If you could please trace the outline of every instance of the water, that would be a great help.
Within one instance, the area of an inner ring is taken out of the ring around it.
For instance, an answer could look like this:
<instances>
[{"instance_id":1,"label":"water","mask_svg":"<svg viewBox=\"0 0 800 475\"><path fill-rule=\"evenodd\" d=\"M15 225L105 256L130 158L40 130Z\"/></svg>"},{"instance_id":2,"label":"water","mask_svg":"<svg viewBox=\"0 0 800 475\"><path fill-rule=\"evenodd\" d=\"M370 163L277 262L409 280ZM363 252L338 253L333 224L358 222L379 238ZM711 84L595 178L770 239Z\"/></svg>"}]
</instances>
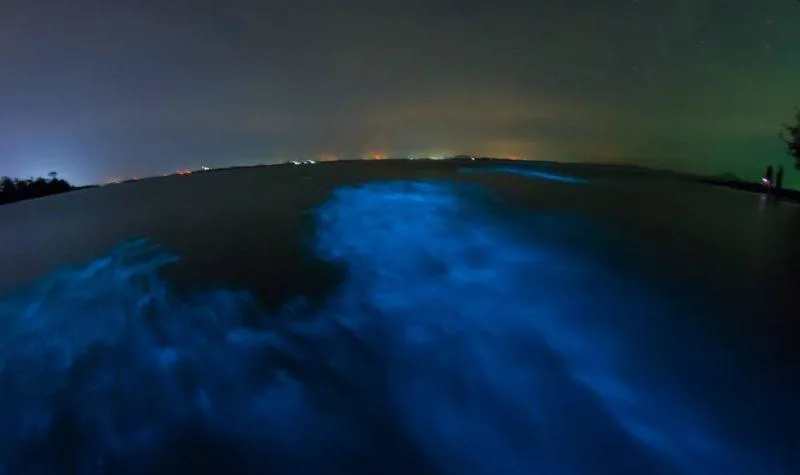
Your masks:
<instances>
[{"instance_id":1,"label":"water","mask_svg":"<svg viewBox=\"0 0 800 475\"><path fill-rule=\"evenodd\" d=\"M180 220L151 227L132 206L133 221L103 228L91 246L126 237L111 251L6 291L0 305L0 473L303 473L790 474L798 468L797 352L793 350L791 292L797 210L785 204L759 203L758 197L675 182L674 178L565 167L461 170L453 165L416 165L414 169L355 170L344 179L335 168L307 171L307 195L280 190L283 217L246 229L215 230L213 236L183 231ZM223 219L229 225L276 208L243 193L219 205L201 197L183 210L192 224ZM284 262L276 245L289 241L307 254ZM254 243L239 254L214 255L226 240L229 246ZM277 295L266 291L275 281L255 282L277 274L287 276ZM70 261L86 250L65 249L57 260ZM70 205L52 200L28 205L59 207L66 214ZM312 272L293 280L292 261ZM132 195L138 185L102 192ZM111 220L110 215L83 218L88 223ZM238 184L249 174L227 177ZM16 240L18 253L28 240Z\"/></svg>"}]
</instances>

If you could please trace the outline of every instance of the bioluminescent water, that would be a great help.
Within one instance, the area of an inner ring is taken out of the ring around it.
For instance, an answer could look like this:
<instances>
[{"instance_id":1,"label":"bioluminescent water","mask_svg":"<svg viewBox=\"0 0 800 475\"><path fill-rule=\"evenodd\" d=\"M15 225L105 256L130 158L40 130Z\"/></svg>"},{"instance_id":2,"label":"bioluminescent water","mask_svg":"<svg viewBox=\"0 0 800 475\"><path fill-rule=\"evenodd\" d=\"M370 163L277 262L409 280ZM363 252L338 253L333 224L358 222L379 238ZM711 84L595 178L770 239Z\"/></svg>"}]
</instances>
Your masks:
<instances>
[{"instance_id":1,"label":"bioluminescent water","mask_svg":"<svg viewBox=\"0 0 800 475\"><path fill-rule=\"evenodd\" d=\"M527 230L524 236L495 216L484 190L441 182L384 182L338 189L315 213L314 253L346 269L346 279L318 306L296 299L275 314L266 314L246 289L219 289L197 293L176 292L160 271L180 258L144 239L127 243L81 269L61 270L0 302L0 474L246 473L582 474L776 474L790 474L787 460L729 392L750 385L745 373L732 372L726 349L692 331L690 317L673 318L671 303L645 284L559 244L565 228L601 233L596 223L550 214L545 220L516 209ZM728 385L719 385L721 371Z\"/></svg>"},{"instance_id":2,"label":"bioluminescent water","mask_svg":"<svg viewBox=\"0 0 800 475\"><path fill-rule=\"evenodd\" d=\"M591 183L589 180L552 172L540 170L528 167L495 166L491 167L482 167L478 169L472 168L462 168L461 171L465 173L486 172L515 174L537 179L559 183L574 184L587 184Z\"/></svg>"}]
</instances>

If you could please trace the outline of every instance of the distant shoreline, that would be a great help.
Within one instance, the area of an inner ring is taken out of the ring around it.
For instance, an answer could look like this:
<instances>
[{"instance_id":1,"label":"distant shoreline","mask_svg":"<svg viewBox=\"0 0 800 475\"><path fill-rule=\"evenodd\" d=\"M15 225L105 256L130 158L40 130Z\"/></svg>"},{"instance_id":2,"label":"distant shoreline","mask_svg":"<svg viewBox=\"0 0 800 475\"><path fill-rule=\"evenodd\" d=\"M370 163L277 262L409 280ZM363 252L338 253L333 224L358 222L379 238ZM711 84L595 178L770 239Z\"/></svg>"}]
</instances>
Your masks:
<instances>
[{"instance_id":1,"label":"distant shoreline","mask_svg":"<svg viewBox=\"0 0 800 475\"><path fill-rule=\"evenodd\" d=\"M800 191L788 189L771 189L760 183L739 181L737 180L710 178L697 178L696 182L708 184L716 186L722 186L742 191L757 193L772 196L797 203L800 203Z\"/></svg>"},{"instance_id":2,"label":"distant shoreline","mask_svg":"<svg viewBox=\"0 0 800 475\"><path fill-rule=\"evenodd\" d=\"M385 163L390 162L428 162L443 163L464 162L468 163L483 162L506 163L510 165L522 166L531 165L586 166L604 168L613 168L638 173L652 173L669 174L698 183L730 188L736 190L767 195L800 204L800 190L787 189L771 190L759 182L750 182L744 181L732 175L714 177L656 168L640 165L624 163L562 162L543 160L511 159L503 157L471 156L462 155L458 156L436 159L421 157L411 160L407 158L387 158L379 160L351 159L342 159L323 163L344 163L367 162ZM138 182L144 180L164 178L180 175L203 174L241 169L252 169L266 167L279 167L292 166L292 162L271 163L244 165L235 165L217 168L189 170L162 175L157 175L123 180L101 184L92 184L72 187L71 191Z\"/></svg>"}]
</instances>

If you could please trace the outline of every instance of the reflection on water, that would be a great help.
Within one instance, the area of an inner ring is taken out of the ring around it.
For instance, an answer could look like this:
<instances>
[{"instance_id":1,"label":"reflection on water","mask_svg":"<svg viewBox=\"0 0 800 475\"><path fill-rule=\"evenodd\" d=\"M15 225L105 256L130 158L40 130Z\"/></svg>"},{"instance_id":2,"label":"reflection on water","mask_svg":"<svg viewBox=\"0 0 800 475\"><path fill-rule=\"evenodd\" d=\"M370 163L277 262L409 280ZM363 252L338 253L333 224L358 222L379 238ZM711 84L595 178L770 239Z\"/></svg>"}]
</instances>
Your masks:
<instances>
[{"instance_id":1,"label":"reflection on water","mask_svg":"<svg viewBox=\"0 0 800 475\"><path fill-rule=\"evenodd\" d=\"M751 424L732 401L718 395L743 384L725 352L685 333L691 329L670 318L667 304L644 289L552 245L563 227L551 219L533 222L538 240L523 240L472 204L482 198L480 190L433 182L397 182L339 189L316 213L318 256L346 266L348 278L321 308L294 301L276 315L264 315L247 292L220 290L185 296L173 292L158 271L176 258L144 240L128 243L82 270L57 272L30 289L0 302L0 473L222 473L665 474L789 474L784 454L772 450L756 425L737 432L726 428Z\"/></svg>"}]
</instances>

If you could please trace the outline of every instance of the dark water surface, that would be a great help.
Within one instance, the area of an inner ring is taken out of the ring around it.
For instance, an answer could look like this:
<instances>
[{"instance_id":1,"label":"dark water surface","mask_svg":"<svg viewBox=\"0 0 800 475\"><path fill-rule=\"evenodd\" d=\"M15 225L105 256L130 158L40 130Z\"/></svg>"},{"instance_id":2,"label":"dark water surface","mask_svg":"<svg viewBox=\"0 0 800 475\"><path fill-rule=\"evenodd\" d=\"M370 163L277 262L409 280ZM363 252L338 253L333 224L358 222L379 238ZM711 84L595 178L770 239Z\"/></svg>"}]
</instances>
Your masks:
<instances>
[{"instance_id":1,"label":"dark water surface","mask_svg":"<svg viewBox=\"0 0 800 475\"><path fill-rule=\"evenodd\" d=\"M799 387L800 207L752 195L695 184L672 175L605 167L439 162L367 162L255 168L155 179L0 207L0 473L301 473L800 474Z\"/></svg>"}]
</instances>

